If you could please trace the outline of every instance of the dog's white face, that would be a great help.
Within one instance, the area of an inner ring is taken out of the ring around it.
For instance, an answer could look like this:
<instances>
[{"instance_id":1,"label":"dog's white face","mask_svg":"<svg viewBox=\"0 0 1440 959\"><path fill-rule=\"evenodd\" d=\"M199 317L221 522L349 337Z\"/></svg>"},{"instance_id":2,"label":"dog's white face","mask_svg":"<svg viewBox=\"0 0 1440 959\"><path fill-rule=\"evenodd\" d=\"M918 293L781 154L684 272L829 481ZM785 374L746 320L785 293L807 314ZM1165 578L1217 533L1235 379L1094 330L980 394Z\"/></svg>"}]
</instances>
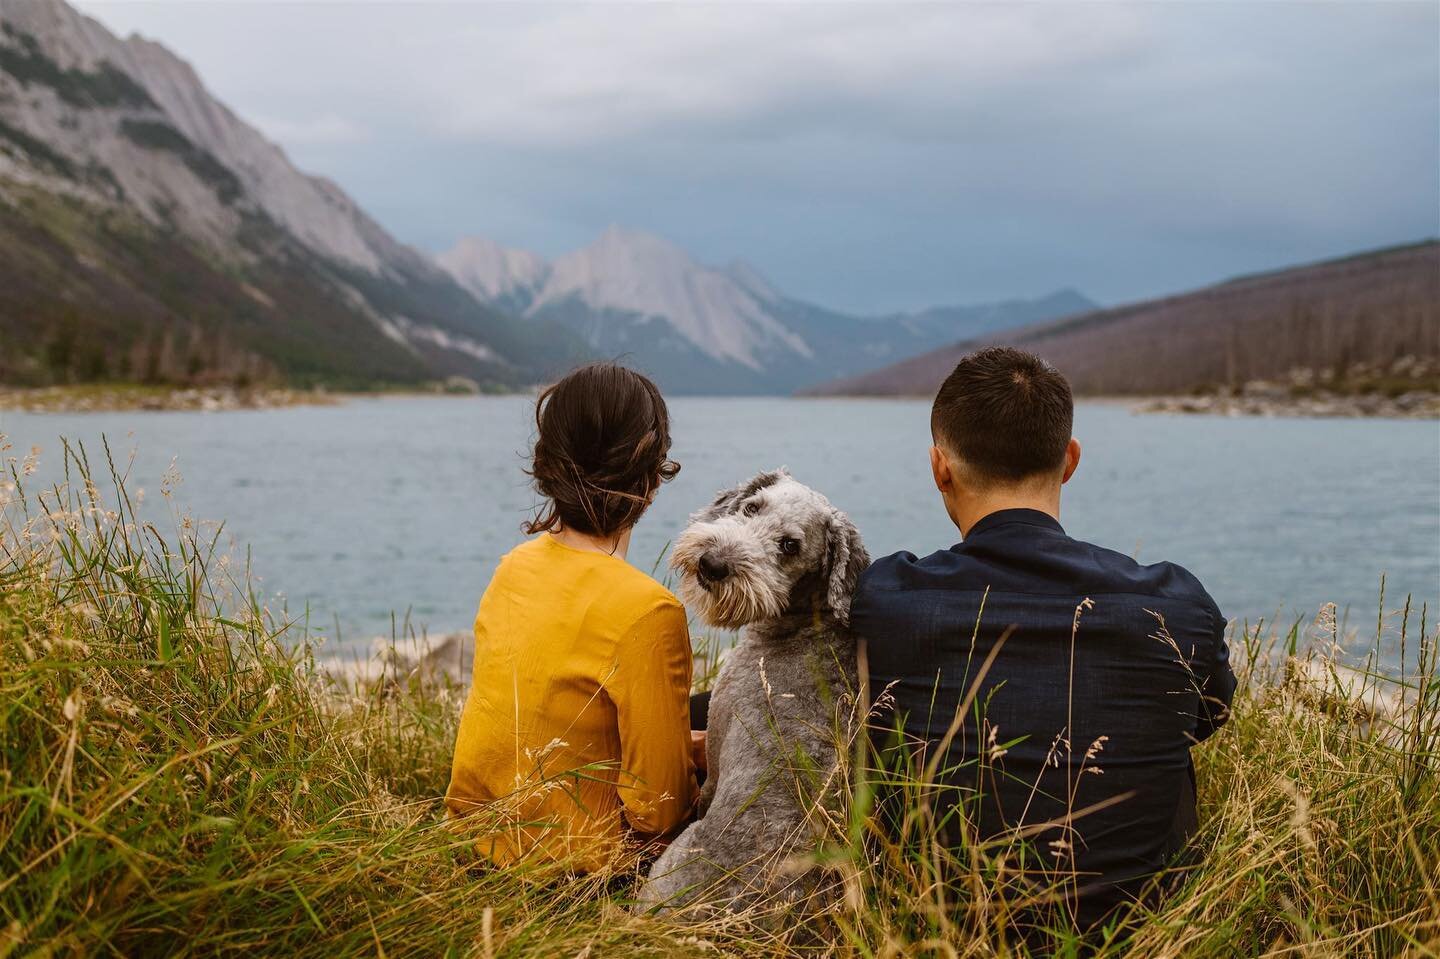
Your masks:
<instances>
[{"instance_id":1,"label":"dog's white face","mask_svg":"<svg viewBox=\"0 0 1440 959\"><path fill-rule=\"evenodd\" d=\"M692 516L690 524L675 543L671 563L681 575L680 593L687 605L713 626L732 629L779 616L789 607L795 587L813 573L819 601L843 623L848 622L849 597L859 573L868 561L853 524L820 493L796 481L784 469L757 475L753 480L721 493L712 505Z\"/></svg>"}]
</instances>

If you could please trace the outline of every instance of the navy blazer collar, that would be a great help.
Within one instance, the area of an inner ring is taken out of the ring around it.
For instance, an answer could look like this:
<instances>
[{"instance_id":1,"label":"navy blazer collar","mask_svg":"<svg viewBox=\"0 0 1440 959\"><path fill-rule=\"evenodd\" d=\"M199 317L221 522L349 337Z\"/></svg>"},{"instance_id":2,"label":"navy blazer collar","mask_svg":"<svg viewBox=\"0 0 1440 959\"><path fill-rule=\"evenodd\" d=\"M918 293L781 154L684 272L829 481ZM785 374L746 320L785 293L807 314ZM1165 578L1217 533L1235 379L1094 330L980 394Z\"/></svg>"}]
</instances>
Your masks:
<instances>
[{"instance_id":1,"label":"navy blazer collar","mask_svg":"<svg viewBox=\"0 0 1440 959\"><path fill-rule=\"evenodd\" d=\"M1064 529L1055 518L1041 511L1027 508L1016 508L994 511L973 524L968 534L964 537L964 541L969 541L988 530L1011 524L1020 524L1034 526L1064 534Z\"/></svg>"}]
</instances>

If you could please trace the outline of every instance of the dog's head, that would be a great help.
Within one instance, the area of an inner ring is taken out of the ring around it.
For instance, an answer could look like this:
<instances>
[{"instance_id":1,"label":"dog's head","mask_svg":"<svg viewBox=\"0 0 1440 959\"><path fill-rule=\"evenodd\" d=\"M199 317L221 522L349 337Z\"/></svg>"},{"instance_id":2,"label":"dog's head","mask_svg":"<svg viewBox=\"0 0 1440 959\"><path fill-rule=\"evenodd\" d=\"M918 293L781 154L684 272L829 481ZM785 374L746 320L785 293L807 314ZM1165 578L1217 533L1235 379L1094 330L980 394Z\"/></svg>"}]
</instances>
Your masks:
<instances>
[{"instance_id":1,"label":"dog's head","mask_svg":"<svg viewBox=\"0 0 1440 959\"><path fill-rule=\"evenodd\" d=\"M869 562L855 526L821 494L802 484L782 469L760 474L744 484L720 493L710 506L692 515L690 524L676 541L671 564L681 575L681 593L687 604L713 626L733 628L777 617L788 610L807 606L848 625L850 599L859 575Z\"/></svg>"}]
</instances>

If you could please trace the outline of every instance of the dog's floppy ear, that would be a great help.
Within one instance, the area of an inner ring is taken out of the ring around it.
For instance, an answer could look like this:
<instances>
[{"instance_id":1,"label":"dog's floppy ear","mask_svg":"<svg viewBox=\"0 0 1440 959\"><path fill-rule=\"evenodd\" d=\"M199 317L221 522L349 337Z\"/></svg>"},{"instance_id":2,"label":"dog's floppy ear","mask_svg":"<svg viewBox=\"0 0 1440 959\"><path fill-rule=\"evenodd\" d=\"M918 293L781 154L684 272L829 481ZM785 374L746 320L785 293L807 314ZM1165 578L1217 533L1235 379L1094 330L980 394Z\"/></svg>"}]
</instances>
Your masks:
<instances>
[{"instance_id":1,"label":"dog's floppy ear","mask_svg":"<svg viewBox=\"0 0 1440 959\"><path fill-rule=\"evenodd\" d=\"M690 518L694 523L712 521L732 511L739 500L745 487L739 486L718 492L716 497L711 504L693 513Z\"/></svg>"},{"instance_id":2,"label":"dog's floppy ear","mask_svg":"<svg viewBox=\"0 0 1440 959\"><path fill-rule=\"evenodd\" d=\"M836 617L843 624L848 625L852 595L860 575L869 566L869 558L858 531L846 514L838 510L832 510L826 558L827 570L827 582L826 601Z\"/></svg>"},{"instance_id":3,"label":"dog's floppy ear","mask_svg":"<svg viewBox=\"0 0 1440 959\"><path fill-rule=\"evenodd\" d=\"M719 492L713 502L708 506L692 514L691 522L708 522L734 511L738 503L762 489L772 485L790 476L785 467L776 470L761 472L751 479L732 488Z\"/></svg>"}]
</instances>

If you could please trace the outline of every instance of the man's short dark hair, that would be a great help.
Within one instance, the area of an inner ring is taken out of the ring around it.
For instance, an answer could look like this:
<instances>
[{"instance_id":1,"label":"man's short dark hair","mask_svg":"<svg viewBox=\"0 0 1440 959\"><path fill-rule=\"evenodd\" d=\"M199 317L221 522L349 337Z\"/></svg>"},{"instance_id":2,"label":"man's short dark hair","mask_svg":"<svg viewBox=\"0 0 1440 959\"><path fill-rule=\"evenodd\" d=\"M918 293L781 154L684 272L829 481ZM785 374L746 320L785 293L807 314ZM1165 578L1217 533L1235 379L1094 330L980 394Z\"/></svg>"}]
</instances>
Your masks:
<instances>
[{"instance_id":1,"label":"man's short dark hair","mask_svg":"<svg viewBox=\"0 0 1440 959\"><path fill-rule=\"evenodd\" d=\"M1016 482L1061 468L1073 427L1073 397L1067 380L1055 368L1033 354L1011 347L991 347L971 353L962 358L941 386L932 409L931 431L936 441L977 473L981 480Z\"/></svg>"}]
</instances>

